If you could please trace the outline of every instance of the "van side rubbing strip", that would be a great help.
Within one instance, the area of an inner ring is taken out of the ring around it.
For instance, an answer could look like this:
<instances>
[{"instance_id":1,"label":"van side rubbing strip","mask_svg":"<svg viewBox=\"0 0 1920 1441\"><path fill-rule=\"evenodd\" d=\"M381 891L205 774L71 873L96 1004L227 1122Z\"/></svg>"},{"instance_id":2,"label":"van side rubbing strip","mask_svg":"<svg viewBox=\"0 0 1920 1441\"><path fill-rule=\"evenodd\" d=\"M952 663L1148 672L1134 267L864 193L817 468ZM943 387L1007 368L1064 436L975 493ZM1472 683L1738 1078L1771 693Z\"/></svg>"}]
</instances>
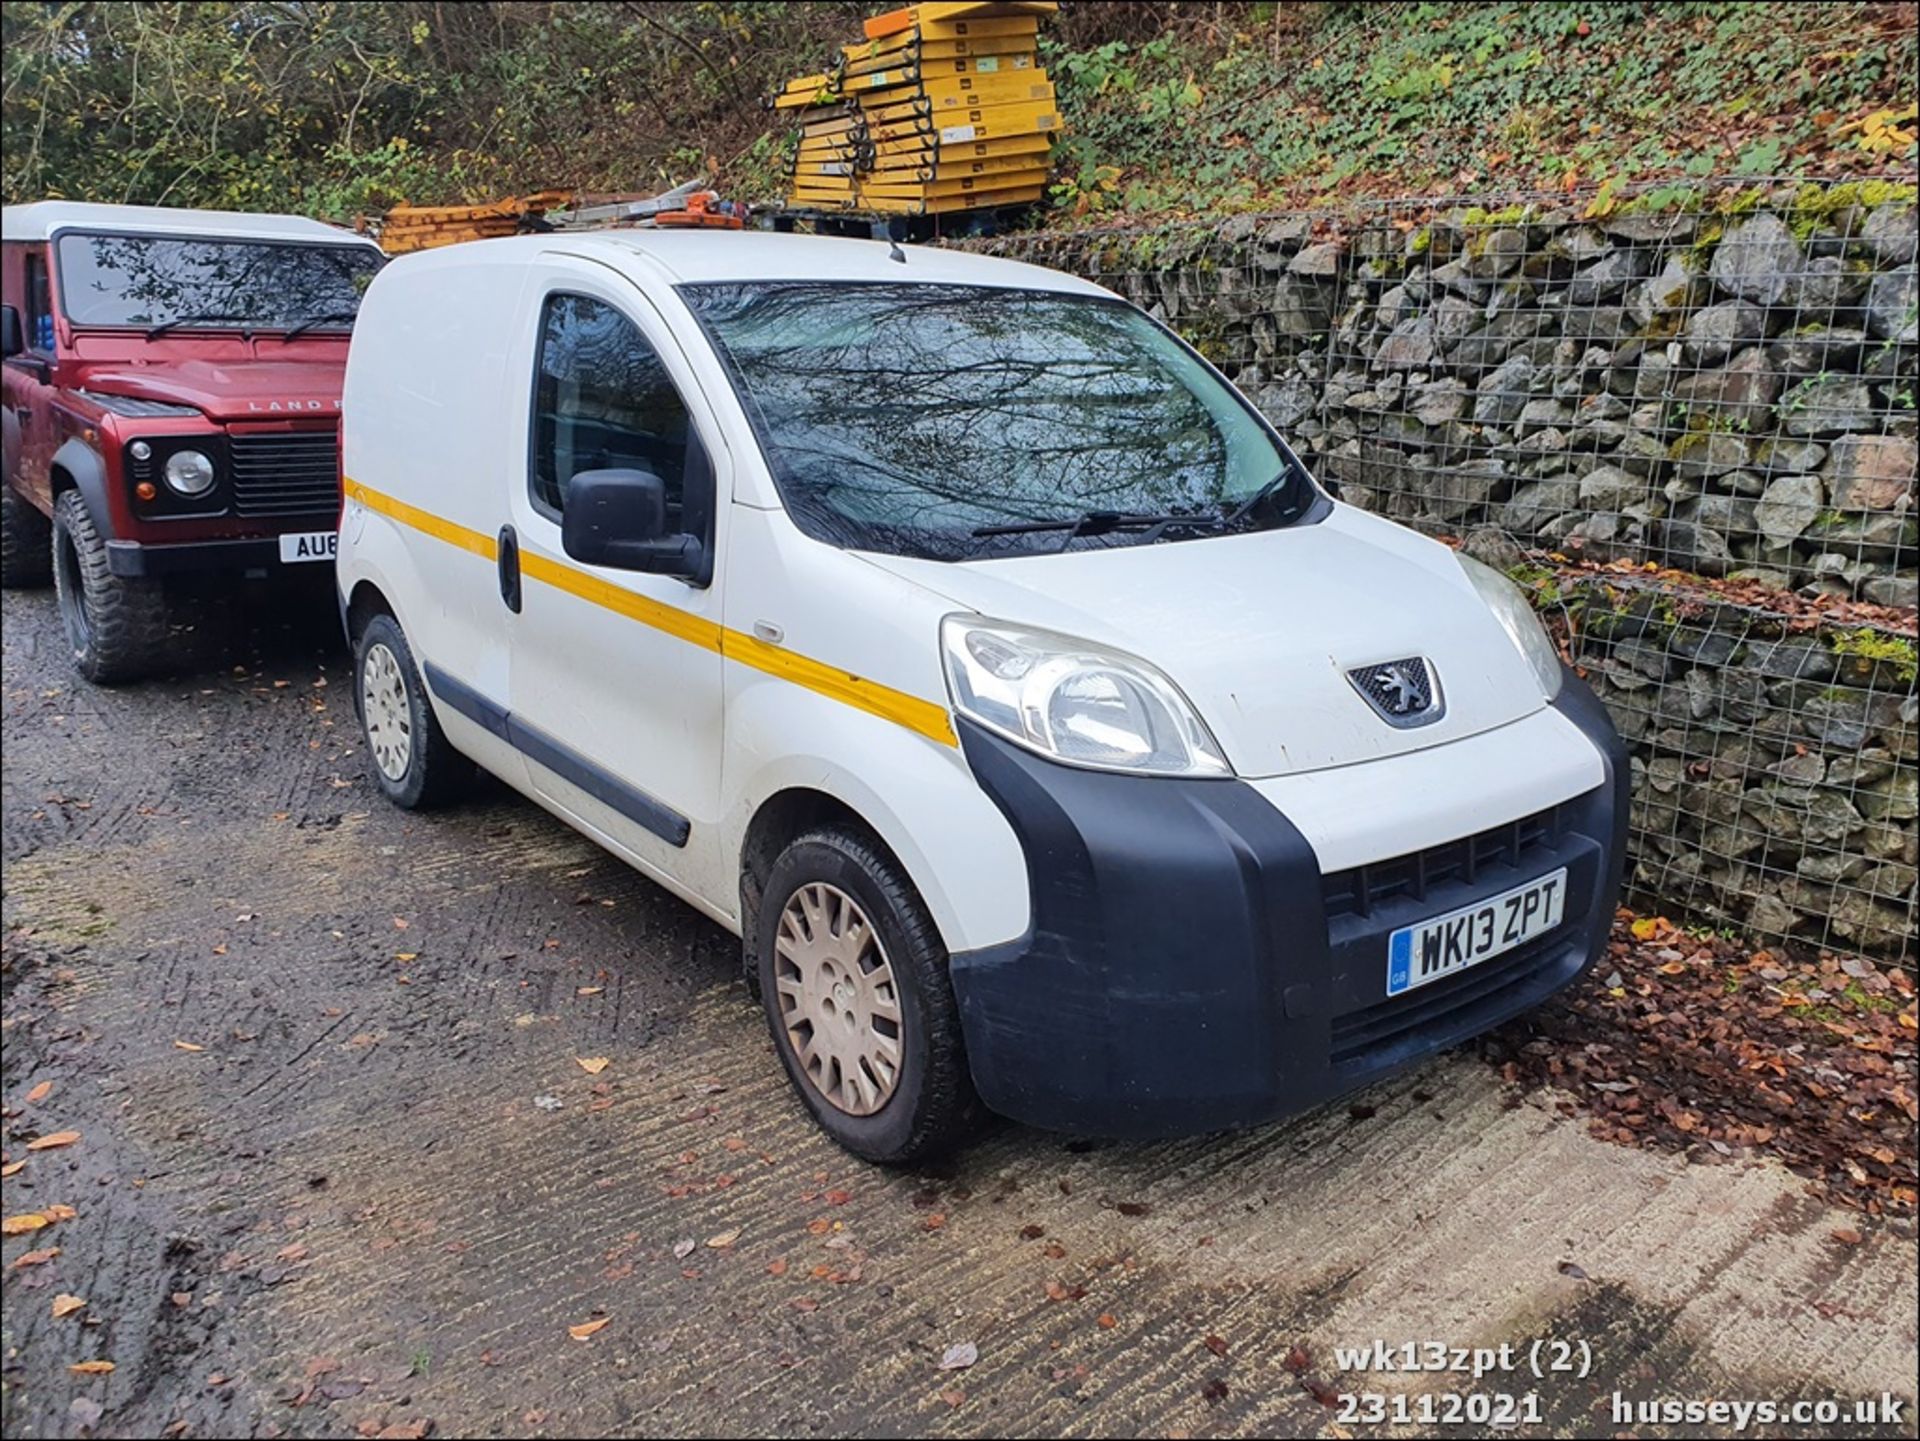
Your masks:
<instances>
[{"instance_id":1,"label":"van side rubbing strip","mask_svg":"<svg viewBox=\"0 0 1920 1441\"><path fill-rule=\"evenodd\" d=\"M423 669L431 692L451 708L519 750L524 755L670 844L684 848L691 832L688 819L534 727L528 726L469 686L429 663Z\"/></svg>"},{"instance_id":2,"label":"van side rubbing strip","mask_svg":"<svg viewBox=\"0 0 1920 1441\"><path fill-rule=\"evenodd\" d=\"M895 723L944 746L959 745L946 706L821 662L611 584L604 579L522 547L521 570L524 575L741 664ZM344 494L401 523L492 561L497 555L496 539L445 520L346 478ZM483 726L488 722L466 711L434 681L430 666L429 682L443 701Z\"/></svg>"},{"instance_id":3,"label":"van side rubbing strip","mask_svg":"<svg viewBox=\"0 0 1920 1441\"><path fill-rule=\"evenodd\" d=\"M477 691L452 677L429 661L423 665L424 678L431 692L451 708L503 741L512 742L508 711L488 700Z\"/></svg>"}]
</instances>

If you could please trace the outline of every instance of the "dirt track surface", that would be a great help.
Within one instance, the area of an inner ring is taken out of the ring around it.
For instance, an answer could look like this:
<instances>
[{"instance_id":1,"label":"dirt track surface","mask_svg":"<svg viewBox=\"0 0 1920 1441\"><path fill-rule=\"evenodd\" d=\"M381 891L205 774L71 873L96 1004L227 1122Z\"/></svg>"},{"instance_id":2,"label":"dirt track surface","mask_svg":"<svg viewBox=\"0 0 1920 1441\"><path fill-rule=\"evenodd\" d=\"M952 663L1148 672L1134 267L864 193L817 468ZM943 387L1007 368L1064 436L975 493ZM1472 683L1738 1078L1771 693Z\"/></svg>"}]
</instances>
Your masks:
<instances>
[{"instance_id":1,"label":"dirt track surface","mask_svg":"<svg viewBox=\"0 0 1920 1441\"><path fill-rule=\"evenodd\" d=\"M322 612L298 629L255 627L232 668L102 692L70 676L49 596L4 598L5 1103L8 1216L71 1205L74 1217L5 1241L4 1421L7 1435L186 1435L523 1434L1376 1434L1314 1398L1333 1391L1537 1393L1547 1433L1647 1434L1612 1420L1610 1398L1905 1398L1894 1434L1914 1435L1915 1247L1912 1227L1831 1209L1774 1165L1707 1166L1601 1143L1470 1054L1446 1056L1346 1104L1248 1134L1149 1146L1086 1144L1004 1126L940 1174L884 1174L847 1159L805 1125L740 983L735 941L504 789L434 818L389 810L362 777L344 657ZM1342 1373L1333 1349L1380 1340L1476 1346L1588 1343L1587 1376ZM28 1140L76 1129L76 1144L29 1152ZM970 1368L937 1369L962 1342L978 1349ZM87 1303L56 1320L57 1294Z\"/></svg>"}]
</instances>

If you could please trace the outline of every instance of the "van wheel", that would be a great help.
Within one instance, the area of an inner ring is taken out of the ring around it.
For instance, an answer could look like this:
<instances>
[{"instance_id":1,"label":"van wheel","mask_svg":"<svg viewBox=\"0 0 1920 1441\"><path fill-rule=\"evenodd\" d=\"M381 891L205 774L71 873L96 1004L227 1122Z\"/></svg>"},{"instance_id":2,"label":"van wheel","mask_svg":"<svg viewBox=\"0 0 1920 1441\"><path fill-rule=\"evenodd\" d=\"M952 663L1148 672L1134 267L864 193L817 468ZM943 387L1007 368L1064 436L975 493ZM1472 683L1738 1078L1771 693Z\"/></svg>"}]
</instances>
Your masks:
<instances>
[{"instance_id":1,"label":"van wheel","mask_svg":"<svg viewBox=\"0 0 1920 1441\"><path fill-rule=\"evenodd\" d=\"M386 798L404 809L427 809L451 803L469 792L475 775L473 764L454 749L437 720L404 634L390 614L375 615L361 631L355 646L355 698L372 777Z\"/></svg>"},{"instance_id":2,"label":"van wheel","mask_svg":"<svg viewBox=\"0 0 1920 1441\"><path fill-rule=\"evenodd\" d=\"M50 522L24 497L0 479L0 587L11 589L46 586L51 580L53 572Z\"/></svg>"},{"instance_id":3,"label":"van wheel","mask_svg":"<svg viewBox=\"0 0 1920 1441\"><path fill-rule=\"evenodd\" d=\"M786 848L770 869L753 938L762 996L776 1048L797 1091L821 1127L841 1146L864 1159L893 1166L925 1161L963 1142L981 1113L967 1067L957 1006L948 977L948 955L922 901L899 867L872 838L852 828L832 827L805 834Z\"/></svg>"},{"instance_id":4,"label":"van wheel","mask_svg":"<svg viewBox=\"0 0 1920 1441\"><path fill-rule=\"evenodd\" d=\"M51 528L51 557L57 601L78 671L92 683L110 685L132 680L162 667L171 657L166 595L158 580L115 576L110 569L106 548L78 490L66 490L56 499Z\"/></svg>"}]
</instances>

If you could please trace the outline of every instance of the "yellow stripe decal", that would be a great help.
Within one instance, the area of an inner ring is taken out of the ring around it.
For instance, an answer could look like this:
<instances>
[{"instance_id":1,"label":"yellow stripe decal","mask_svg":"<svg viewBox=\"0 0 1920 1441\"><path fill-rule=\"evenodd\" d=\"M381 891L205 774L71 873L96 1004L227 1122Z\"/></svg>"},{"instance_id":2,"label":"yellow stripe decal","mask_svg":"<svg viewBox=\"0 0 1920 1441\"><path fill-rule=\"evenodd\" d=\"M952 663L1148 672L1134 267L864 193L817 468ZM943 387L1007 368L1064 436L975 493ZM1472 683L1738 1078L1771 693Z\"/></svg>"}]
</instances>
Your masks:
<instances>
[{"instance_id":1,"label":"yellow stripe decal","mask_svg":"<svg viewBox=\"0 0 1920 1441\"><path fill-rule=\"evenodd\" d=\"M496 538L463 527L391 497L372 490L358 482L348 479L343 482L344 493L375 511L443 541L492 561L498 559Z\"/></svg>"},{"instance_id":2,"label":"yellow stripe decal","mask_svg":"<svg viewBox=\"0 0 1920 1441\"><path fill-rule=\"evenodd\" d=\"M763 641L748 633L728 630L714 622L612 584L596 576L523 548L520 561L523 575L739 663L892 722L946 746L958 745L946 707ZM349 480L344 481L345 494L373 510L421 532L489 560L497 559L496 540Z\"/></svg>"}]
</instances>

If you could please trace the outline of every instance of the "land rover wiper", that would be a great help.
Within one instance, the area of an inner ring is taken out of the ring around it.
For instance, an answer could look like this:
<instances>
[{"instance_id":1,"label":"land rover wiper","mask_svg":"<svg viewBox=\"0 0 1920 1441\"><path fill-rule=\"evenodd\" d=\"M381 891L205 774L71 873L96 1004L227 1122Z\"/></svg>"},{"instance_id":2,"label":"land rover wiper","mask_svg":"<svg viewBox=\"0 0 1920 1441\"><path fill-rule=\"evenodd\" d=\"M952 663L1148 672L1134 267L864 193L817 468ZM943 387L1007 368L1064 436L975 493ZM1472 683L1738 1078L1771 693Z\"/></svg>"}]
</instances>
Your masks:
<instances>
[{"instance_id":1,"label":"land rover wiper","mask_svg":"<svg viewBox=\"0 0 1920 1441\"><path fill-rule=\"evenodd\" d=\"M289 342L317 326L334 322L351 322L357 317L357 311L336 311L305 318L285 333L282 339Z\"/></svg>"},{"instance_id":2,"label":"land rover wiper","mask_svg":"<svg viewBox=\"0 0 1920 1441\"><path fill-rule=\"evenodd\" d=\"M240 315L213 313L196 313L173 318L155 325L146 331L145 338L150 341L177 327L192 324L239 321L246 322L250 317Z\"/></svg>"}]
</instances>

